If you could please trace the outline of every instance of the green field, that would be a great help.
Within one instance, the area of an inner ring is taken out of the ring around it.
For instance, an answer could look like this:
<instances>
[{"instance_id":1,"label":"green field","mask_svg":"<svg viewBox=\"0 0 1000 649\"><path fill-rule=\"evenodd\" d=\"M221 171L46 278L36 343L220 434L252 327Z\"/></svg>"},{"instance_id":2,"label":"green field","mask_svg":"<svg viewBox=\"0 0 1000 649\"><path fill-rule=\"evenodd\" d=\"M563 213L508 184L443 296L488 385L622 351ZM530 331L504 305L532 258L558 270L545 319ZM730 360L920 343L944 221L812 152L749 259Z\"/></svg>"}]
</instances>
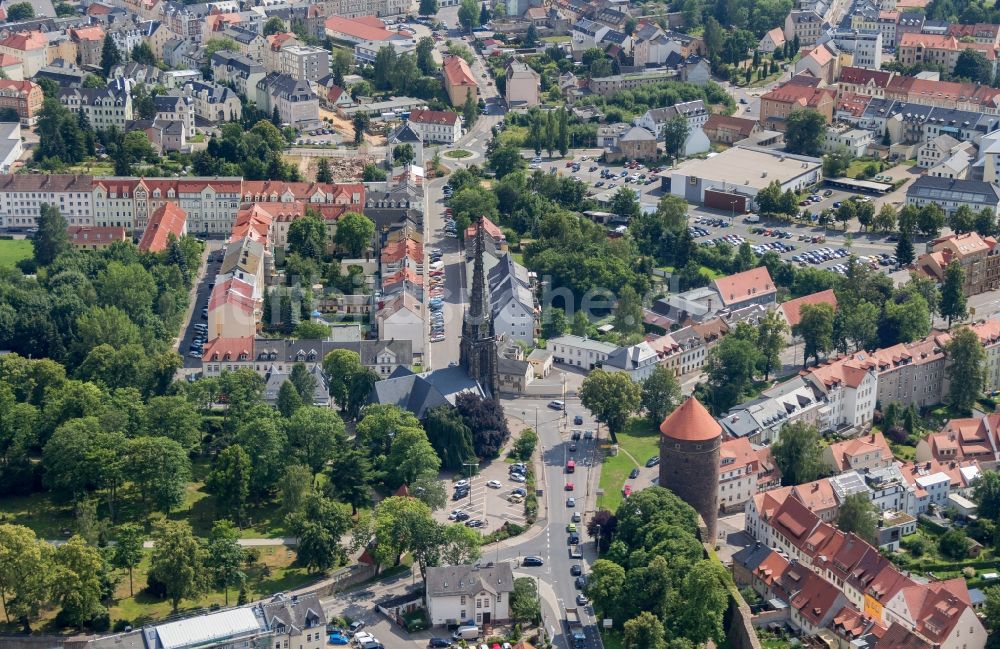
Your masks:
<instances>
[{"instance_id":1,"label":"green field","mask_svg":"<svg viewBox=\"0 0 1000 649\"><path fill-rule=\"evenodd\" d=\"M623 499L621 491L631 470L635 467L643 464L651 457L659 453L659 433L646 419L636 418L630 422L625 431L618 434L619 452L616 456L606 456L602 467L599 487L604 493L598 497L598 508L615 511Z\"/></svg>"},{"instance_id":2,"label":"green field","mask_svg":"<svg viewBox=\"0 0 1000 649\"><path fill-rule=\"evenodd\" d=\"M13 268L18 261L31 257L33 253L33 247L31 241L26 239L16 240L6 240L0 240L0 267Z\"/></svg>"},{"instance_id":3,"label":"green field","mask_svg":"<svg viewBox=\"0 0 1000 649\"><path fill-rule=\"evenodd\" d=\"M458 149L445 152L444 156L448 158L459 159L469 157L472 155L469 151L462 149Z\"/></svg>"}]
</instances>

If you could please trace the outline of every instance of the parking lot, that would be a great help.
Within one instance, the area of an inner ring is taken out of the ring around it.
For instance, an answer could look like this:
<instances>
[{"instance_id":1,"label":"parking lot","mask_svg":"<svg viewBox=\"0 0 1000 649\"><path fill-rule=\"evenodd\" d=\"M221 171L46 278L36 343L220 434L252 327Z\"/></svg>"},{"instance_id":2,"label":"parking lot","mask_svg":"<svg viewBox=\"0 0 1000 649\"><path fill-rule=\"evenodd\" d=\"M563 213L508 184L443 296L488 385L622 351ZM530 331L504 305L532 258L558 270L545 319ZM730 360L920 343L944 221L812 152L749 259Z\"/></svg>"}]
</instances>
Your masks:
<instances>
[{"instance_id":1,"label":"parking lot","mask_svg":"<svg viewBox=\"0 0 1000 649\"><path fill-rule=\"evenodd\" d=\"M890 271L894 269L894 262L890 259L895 250L895 239L884 234L852 231L848 247L842 225L837 223L828 228L813 222L790 222L764 218L754 223L747 222L744 215L697 207L689 209L689 224L697 244L710 245L721 238L735 247L744 241L749 242L758 255L773 249L785 260L800 266L814 266L844 272L850 253L874 268ZM608 200L620 187L628 187L637 192L642 209L653 209L663 195L659 178L654 170L641 165L628 169L622 164L608 164L597 162L601 150L579 151L574 159L537 157L526 154L531 167L560 176L572 177L586 184L591 197ZM827 209L835 210L840 203L856 195L843 190L821 188L817 196L799 207L816 215ZM887 202L898 209L905 196L905 184L887 196L871 197L877 212ZM916 175L902 165L884 171L885 178L910 181Z\"/></svg>"},{"instance_id":2,"label":"parking lot","mask_svg":"<svg viewBox=\"0 0 1000 649\"><path fill-rule=\"evenodd\" d=\"M184 359L184 367L189 368L201 368L201 353L207 337L207 310L209 297L221 264L223 251L221 247L222 243L214 240L206 243L210 250L205 273L198 284L195 296L195 303L191 318L181 338L178 351Z\"/></svg>"},{"instance_id":3,"label":"parking lot","mask_svg":"<svg viewBox=\"0 0 1000 649\"><path fill-rule=\"evenodd\" d=\"M464 524L478 530L484 535L499 529L507 521L520 525L525 524L524 505L526 485L510 471L512 465L497 459L480 465L480 472L470 477L458 473L446 478L446 492L449 497L449 505L434 514L441 521L450 520L454 524ZM462 491L467 485L468 491Z\"/></svg>"}]
</instances>

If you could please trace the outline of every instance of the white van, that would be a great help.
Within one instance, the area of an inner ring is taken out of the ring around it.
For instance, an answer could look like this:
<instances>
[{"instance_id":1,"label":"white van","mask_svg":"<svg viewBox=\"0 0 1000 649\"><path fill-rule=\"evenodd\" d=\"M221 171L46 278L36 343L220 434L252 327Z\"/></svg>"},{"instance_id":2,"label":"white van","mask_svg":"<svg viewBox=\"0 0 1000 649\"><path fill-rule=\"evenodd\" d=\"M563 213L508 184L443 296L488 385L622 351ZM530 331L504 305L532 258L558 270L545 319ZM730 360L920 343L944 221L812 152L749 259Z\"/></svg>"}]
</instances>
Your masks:
<instances>
[{"instance_id":1,"label":"white van","mask_svg":"<svg viewBox=\"0 0 1000 649\"><path fill-rule=\"evenodd\" d=\"M747 223L756 223L760 222L760 218L759 215L753 214L751 214L744 218L744 222Z\"/></svg>"},{"instance_id":2,"label":"white van","mask_svg":"<svg viewBox=\"0 0 1000 649\"><path fill-rule=\"evenodd\" d=\"M476 626L459 626L453 634L453 639L460 640L462 639L467 640L477 639L480 635L480 629Z\"/></svg>"}]
</instances>

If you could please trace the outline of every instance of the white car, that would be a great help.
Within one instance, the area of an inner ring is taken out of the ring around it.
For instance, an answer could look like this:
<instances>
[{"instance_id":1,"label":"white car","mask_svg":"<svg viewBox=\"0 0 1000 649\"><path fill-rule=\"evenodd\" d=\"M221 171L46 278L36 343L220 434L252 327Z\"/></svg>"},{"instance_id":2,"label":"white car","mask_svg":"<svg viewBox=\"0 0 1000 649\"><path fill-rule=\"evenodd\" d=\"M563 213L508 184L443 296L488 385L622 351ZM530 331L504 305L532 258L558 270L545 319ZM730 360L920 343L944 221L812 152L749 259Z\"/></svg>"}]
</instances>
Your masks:
<instances>
[{"instance_id":1,"label":"white car","mask_svg":"<svg viewBox=\"0 0 1000 649\"><path fill-rule=\"evenodd\" d=\"M486 483L488 487L496 489L498 489L502 488L502 484L497 480L491 480Z\"/></svg>"},{"instance_id":2,"label":"white car","mask_svg":"<svg viewBox=\"0 0 1000 649\"><path fill-rule=\"evenodd\" d=\"M462 513L464 513L462 509L454 509L450 514L448 518L450 519L448 520L456 520L458 516Z\"/></svg>"},{"instance_id":3,"label":"white car","mask_svg":"<svg viewBox=\"0 0 1000 649\"><path fill-rule=\"evenodd\" d=\"M455 488L459 488L467 486L470 484L469 480L465 479L463 479L458 481L452 486Z\"/></svg>"},{"instance_id":4,"label":"white car","mask_svg":"<svg viewBox=\"0 0 1000 649\"><path fill-rule=\"evenodd\" d=\"M515 482L522 483L526 483L526 478L522 475L517 473L513 473L509 475L509 479Z\"/></svg>"},{"instance_id":5,"label":"white car","mask_svg":"<svg viewBox=\"0 0 1000 649\"><path fill-rule=\"evenodd\" d=\"M364 631L361 631L355 634L354 639L359 645L363 645L368 642L377 642L375 637L369 633Z\"/></svg>"}]
</instances>

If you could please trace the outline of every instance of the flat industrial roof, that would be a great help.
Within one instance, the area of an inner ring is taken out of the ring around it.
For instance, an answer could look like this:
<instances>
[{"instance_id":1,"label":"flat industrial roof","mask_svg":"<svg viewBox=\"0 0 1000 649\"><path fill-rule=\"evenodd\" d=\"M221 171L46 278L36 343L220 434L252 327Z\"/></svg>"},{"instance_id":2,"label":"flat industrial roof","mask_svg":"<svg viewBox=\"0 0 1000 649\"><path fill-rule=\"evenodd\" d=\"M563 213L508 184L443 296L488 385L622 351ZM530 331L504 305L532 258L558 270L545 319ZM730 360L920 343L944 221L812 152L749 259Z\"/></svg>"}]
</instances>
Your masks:
<instances>
[{"instance_id":1,"label":"flat industrial roof","mask_svg":"<svg viewBox=\"0 0 1000 649\"><path fill-rule=\"evenodd\" d=\"M817 158L786 154L774 151L739 147L734 147L702 160L695 160L684 163L674 170L672 175L692 176L739 186L762 189L775 180L783 183L821 167L822 161Z\"/></svg>"},{"instance_id":2,"label":"flat industrial roof","mask_svg":"<svg viewBox=\"0 0 1000 649\"><path fill-rule=\"evenodd\" d=\"M866 189L878 192L887 192L893 189L893 185L891 184L844 177L826 179L830 183L834 183Z\"/></svg>"}]
</instances>

